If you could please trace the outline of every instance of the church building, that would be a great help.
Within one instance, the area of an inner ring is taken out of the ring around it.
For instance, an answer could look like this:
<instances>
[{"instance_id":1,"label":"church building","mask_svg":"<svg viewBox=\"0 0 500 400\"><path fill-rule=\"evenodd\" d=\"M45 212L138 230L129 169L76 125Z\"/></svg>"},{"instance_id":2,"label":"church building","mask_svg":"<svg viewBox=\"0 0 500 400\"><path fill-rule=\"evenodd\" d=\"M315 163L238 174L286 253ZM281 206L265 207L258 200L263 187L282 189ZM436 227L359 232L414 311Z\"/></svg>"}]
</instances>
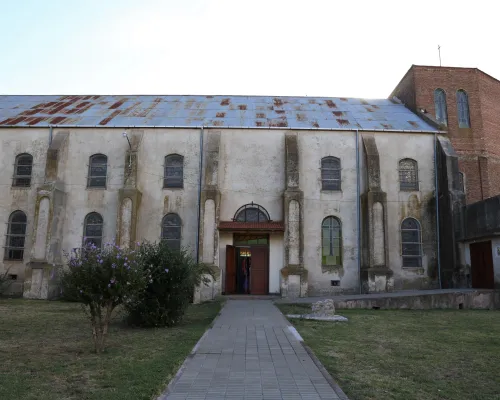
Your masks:
<instances>
[{"instance_id":1,"label":"church building","mask_svg":"<svg viewBox=\"0 0 500 400\"><path fill-rule=\"evenodd\" d=\"M0 239L4 243L0 272L8 270L13 280L11 291L29 298L53 298L58 296L57 269L65 264L65 254L89 241L101 246L108 242L134 247L137 242L165 240L176 248L187 248L196 259L212 266L216 279L195 292L195 301L209 300L220 294L278 295L288 297L377 292L440 287L441 259L447 252L438 244L450 235L439 226L453 206L443 201L451 190L462 193L453 183L459 179L456 156L443 128L432 119L411 110L396 98L375 100L346 98L235 96L5 96L0 96L0 158L2 166L0 201Z\"/></svg>"}]
</instances>

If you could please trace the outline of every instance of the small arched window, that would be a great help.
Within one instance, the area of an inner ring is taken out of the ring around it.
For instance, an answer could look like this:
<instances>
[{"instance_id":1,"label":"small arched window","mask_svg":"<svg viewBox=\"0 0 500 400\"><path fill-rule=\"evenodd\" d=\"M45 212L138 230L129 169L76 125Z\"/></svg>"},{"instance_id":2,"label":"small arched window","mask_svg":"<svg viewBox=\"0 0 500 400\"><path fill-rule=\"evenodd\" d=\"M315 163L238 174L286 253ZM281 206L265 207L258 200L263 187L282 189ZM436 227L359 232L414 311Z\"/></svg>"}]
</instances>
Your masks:
<instances>
[{"instance_id":1,"label":"small arched window","mask_svg":"<svg viewBox=\"0 0 500 400\"><path fill-rule=\"evenodd\" d=\"M252 202L241 207L237 210L233 219L234 221L241 222L267 222L271 220L269 214L265 208L259 205Z\"/></svg>"},{"instance_id":2,"label":"small arched window","mask_svg":"<svg viewBox=\"0 0 500 400\"><path fill-rule=\"evenodd\" d=\"M447 114L446 95L443 89L439 88L434 91L434 98L436 118L437 122L446 126L447 124Z\"/></svg>"},{"instance_id":3,"label":"small arched window","mask_svg":"<svg viewBox=\"0 0 500 400\"><path fill-rule=\"evenodd\" d=\"M106 188L107 170L107 156L102 154L96 154L91 156L89 160L88 186L92 188Z\"/></svg>"},{"instance_id":4,"label":"small arched window","mask_svg":"<svg viewBox=\"0 0 500 400\"><path fill-rule=\"evenodd\" d=\"M421 234L420 222L413 218L407 218L402 221L401 228L402 256L403 261L402 266L410 268L422 266L422 257Z\"/></svg>"},{"instance_id":5,"label":"small arched window","mask_svg":"<svg viewBox=\"0 0 500 400\"><path fill-rule=\"evenodd\" d=\"M339 219L332 216L324 218L322 225L322 265L342 265L342 238L341 223Z\"/></svg>"},{"instance_id":6,"label":"small arched window","mask_svg":"<svg viewBox=\"0 0 500 400\"><path fill-rule=\"evenodd\" d=\"M20 154L16 157L15 162L13 182L13 187L29 187L31 184L32 169L33 163L33 158L30 154L24 153L25 154Z\"/></svg>"},{"instance_id":7,"label":"small arched window","mask_svg":"<svg viewBox=\"0 0 500 400\"><path fill-rule=\"evenodd\" d=\"M4 257L7 260L23 260L26 235L27 221L26 214L22 211L14 211L9 218L6 240L6 247Z\"/></svg>"},{"instance_id":8,"label":"small arched window","mask_svg":"<svg viewBox=\"0 0 500 400\"><path fill-rule=\"evenodd\" d=\"M165 157L164 172L164 188L183 188L183 169L184 157L180 155L176 154L170 154Z\"/></svg>"},{"instance_id":9,"label":"small arched window","mask_svg":"<svg viewBox=\"0 0 500 400\"><path fill-rule=\"evenodd\" d=\"M463 172L459 172L458 174L459 180L459 189L463 192L465 193L466 188L465 185L465 176Z\"/></svg>"},{"instance_id":10,"label":"small arched window","mask_svg":"<svg viewBox=\"0 0 500 400\"><path fill-rule=\"evenodd\" d=\"M399 169L400 191L419 191L418 170L418 162L412 159L407 158L399 161Z\"/></svg>"},{"instance_id":11,"label":"small arched window","mask_svg":"<svg viewBox=\"0 0 500 400\"><path fill-rule=\"evenodd\" d=\"M176 213L170 213L165 215L162 221L161 239L166 241L169 247L175 250L180 250L181 246L181 218Z\"/></svg>"},{"instance_id":12,"label":"small arched window","mask_svg":"<svg viewBox=\"0 0 500 400\"><path fill-rule=\"evenodd\" d=\"M470 128L470 121L469 108L468 97L467 93L463 90L457 90L457 100L458 116L459 128Z\"/></svg>"},{"instance_id":13,"label":"small arched window","mask_svg":"<svg viewBox=\"0 0 500 400\"><path fill-rule=\"evenodd\" d=\"M93 212L88 214L85 218L84 225L84 238L83 243L84 247L90 244L94 244L97 248L102 248L103 226L103 218L99 213Z\"/></svg>"},{"instance_id":14,"label":"small arched window","mask_svg":"<svg viewBox=\"0 0 500 400\"><path fill-rule=\"evenodd\" d=\"M341 164L340 159L330 156L322 158L321 163L321 168L322 190L341 191Z\"/></svg>"}]
</instances>

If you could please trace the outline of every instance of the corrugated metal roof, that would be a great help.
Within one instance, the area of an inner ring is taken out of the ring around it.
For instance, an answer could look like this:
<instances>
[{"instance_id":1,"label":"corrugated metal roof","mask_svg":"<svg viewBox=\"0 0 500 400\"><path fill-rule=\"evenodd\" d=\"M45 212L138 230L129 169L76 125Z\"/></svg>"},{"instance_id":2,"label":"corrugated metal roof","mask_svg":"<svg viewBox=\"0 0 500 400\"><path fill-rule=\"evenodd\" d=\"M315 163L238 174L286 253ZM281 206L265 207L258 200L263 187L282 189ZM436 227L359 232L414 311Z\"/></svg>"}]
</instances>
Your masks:
<instances>
[{"instance_id":1,"label":"corrugated metal roof","mask_svg":"<svg viewBox=\"0 0 500 400\"><path fill-rule=\"evenodd\" d=\"M308 128L382 130L407 130L438 131L402 105L387 99L368 100L351 98L242 96L202 96L194 95L178 96L174 95L162 96L141 95L99 96L31 96L1 95L0 100L0 126L34 126L39 127L55 125L121 127L146 126L173 126L241 127Z\"/></svg>"}]
</instances>

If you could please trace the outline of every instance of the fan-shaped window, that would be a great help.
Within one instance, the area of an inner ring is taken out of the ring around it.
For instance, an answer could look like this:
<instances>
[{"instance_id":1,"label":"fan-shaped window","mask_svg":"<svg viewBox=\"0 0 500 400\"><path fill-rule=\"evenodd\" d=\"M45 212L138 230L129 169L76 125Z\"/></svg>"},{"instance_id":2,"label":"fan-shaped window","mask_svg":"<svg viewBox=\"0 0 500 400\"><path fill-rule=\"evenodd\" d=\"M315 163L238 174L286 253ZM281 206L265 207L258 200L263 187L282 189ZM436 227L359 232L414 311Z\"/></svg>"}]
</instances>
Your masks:
<instances>
[{"instance_id":1,"label":"fan-shaped window","mask_svg":"<svg viewBox=\"0 0 500 400\"><path fill-rule=\"evenodd\" d=\"M103 227L103 218L99 213L93 212L87 215L84 222L84 236L83 245L86 246L93 243L96 247L100 248L102 247Z\"/></svg>"},{"instance_id":2,"label":"fan-shaped window","mask_svg":"<svg viewBox=\"0 0 500 400\"><path fill-rule=\"evenodd\" d=\"M26 235L27 221L26 214L22 211L15 211L10 215L7 229L6 246L4 257L7 260L23 260Z\"/></svg>"},{"instance_id":3,"label":"fan-shaped window","mask_svg":"<svg viewBox=\"0 0 500 400\"><path fill-rule=\"evenodd\" d=\"M183 169L184 157L180 155L176 154L172 154L165 157L164 173L164 188L183 188Z\"/></svg>"},{"instance_id":4,"label":"fan-shaped window","mask_svg":"<svg viewBox=\"0 0 500 400\"><path fill-rule=\"evenodd\" d=\"M440 124L447 125L447 114L446 95L444 91L444 90L439 88L434 91L434 99L435 107L436 119Z\"/></svg>"},{"instance_id":5,"label":"fan-shaped window","mask_svg":"<svg viewBox=\"0 0 500 400\"><path fill-rule=\"evenodd\" d=\"M266 222L270 221L269 215L265 208L252 202L241 207L237 211L233 219L238 222Z\"/></svg>"},{"instance_id":6,"label":"fan-shaped window","mask_svg":"<svg viewBox=\"0 0 500 400\"><path fill-rule=\"evenodd\" d=\"M321 162L321 172L322 186L322 190L328 190L337 191L341 190L341 163L339 158L329 156L322 159Z\"/></svg>"},{"instance_id":7,"label":"fan-shaped window","mask_svg":"<svg viewBox=\"0 0 500 400\"><path fill-rule=\"evenodd\" d=\"M107 156L101 154L97 154L90 157L89 164L88 187L97 188L106 188L107 170Z\"/></svg>"},{"instance_id":8,"label":"fan-shaped window","mask_svg":"<svg viewBox=\"0 0 500 400\"><path fill-rule=\"evenodd\" d=\"M181 219L176 213L170 213L165 215L162 221L162 226L161 237L169 246L171 248L175 250L180 250L181 246Z\"/></svg>"},{"instance_id":9,"label":"fan-shaped window","mask_svg":"<svg viewBox=\"0 0 500 400\"><path fill-rule=\"evenodd\" d=\"M402 221L401 228L402 256L403 260L403 267L422 267L421 233L420 223L414 218L407 218Z\"/></svg>"},{"instance_id":10,"label":"fan-shaped window","mask_svg":"<svg viewBox=\"0 0 500 400\"><path fill-rule=\"evenodd\" d=\"M342 265L342 238L341 223L339 219L335 217L329 216L324 219L322 225L322 265Z\"/></svg>"},{"instance_id":11,"label":"fan-shaped window","mask_svg":"<svg viewBox=\"0 0 500 400\"><path fill-rule=\"evenodd\" d=\"M16 157L15 162L13 182L13 186L18 187L29 187L31 183L32 170L33 162L33 157L29 154L21 154Z\"/></svg>"},{"instance_id":12,"label":"fan-shaped window","mask_svg":"<svg viewBox=\"0 0 500 400\"><path fill-rule=\"evenodd\" d=\"M399 161L399 169L400 191L419 191L418 172L418 164L415 160L407 158Z\"/></svg>"},{"instance_id":13,"label":"fan-shaped window","mask_svg":"<svg viewBox=\"0 0 500 400\"><path fill-rule=\"evenodd\" d=\"M470 121L469 108L468 97L467 93L463 90L459 90L457 93L457 100L458 116L459 128L470 128Z\"/></svg>"}]
</instances>

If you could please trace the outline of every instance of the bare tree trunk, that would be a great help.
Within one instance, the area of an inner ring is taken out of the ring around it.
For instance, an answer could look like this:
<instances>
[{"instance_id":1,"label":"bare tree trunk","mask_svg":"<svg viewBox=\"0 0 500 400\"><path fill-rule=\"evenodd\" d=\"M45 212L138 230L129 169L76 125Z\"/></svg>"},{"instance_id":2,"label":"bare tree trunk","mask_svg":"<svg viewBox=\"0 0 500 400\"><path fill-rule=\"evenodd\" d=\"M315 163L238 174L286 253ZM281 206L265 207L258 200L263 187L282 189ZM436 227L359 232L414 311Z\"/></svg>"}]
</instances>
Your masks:
<instances>
[{"instance_id":1,"label":"bare tree trunk","mask_svg":"<svg viewBox=\"0 0 500 400\"><path fill-rule=\"evenodd\" d=\"M92 330L93 337L95 352L99 354L99 341L98 328L96 318L96 311L94 307L90 305L90 311Z\"/></svg>"},{"instance_id":2,"label":"bare tree trunk","mask_svg":"<svg viewBox=\"0 0 500 400\"><path fill-rule=\"evenodd\" d=\"M107 302L106 309L106 313L102 328L103 328L101 338L101 350L103 350L108 331L108 329L113 309L114 309L113 304L111 300Z\"/></svg>"}]
</instances>

